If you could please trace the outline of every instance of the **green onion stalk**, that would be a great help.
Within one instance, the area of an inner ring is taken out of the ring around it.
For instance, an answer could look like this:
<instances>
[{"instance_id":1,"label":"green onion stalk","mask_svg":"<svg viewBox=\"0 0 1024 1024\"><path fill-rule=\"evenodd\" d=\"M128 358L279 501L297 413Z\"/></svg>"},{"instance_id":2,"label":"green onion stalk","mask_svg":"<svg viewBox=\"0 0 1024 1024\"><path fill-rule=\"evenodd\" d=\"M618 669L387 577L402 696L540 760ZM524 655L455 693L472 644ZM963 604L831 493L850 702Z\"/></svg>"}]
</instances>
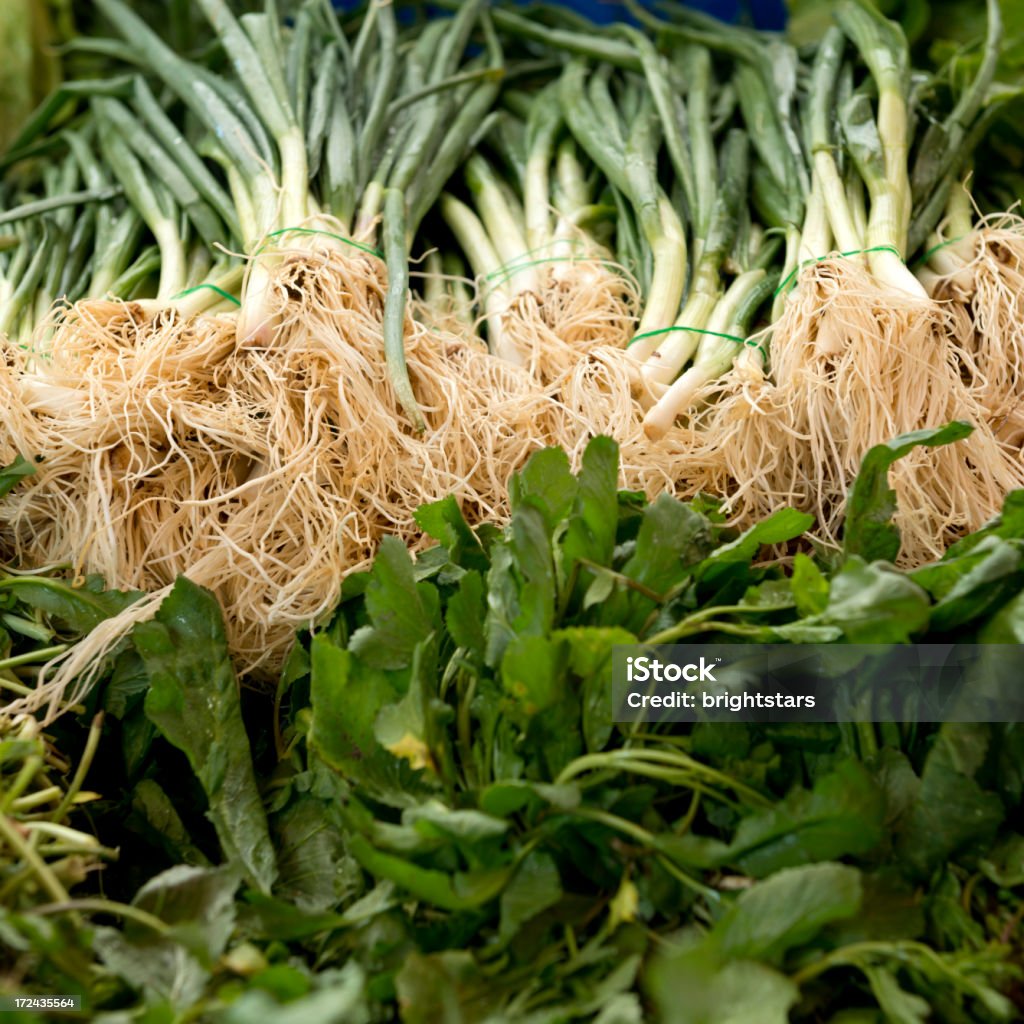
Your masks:
<instances>
[{"instance_id":1,"label":"green onion stalk","mask_svg":"<svg viewBox=\"0 0 1024 1024\"><path fill-rule=\"evenodd\" d=\"M940 230L936 229L928 239L926 252L922 258L922 265L916 271L916 275L930 295L940 287L952 286L973 290L971 275L966 271L974 256L975 244L974 211L969 188L971 171L962 180L959 186L950 192Z\"/></svg>"},{"instance_id":2,"label":"green onion stalk","mask_svg":"<svg viewBox=\"0 0 1024 1024\"><path fill-rule=\"evenodd\" d=\"M714 176L720 184L712 211L709 229L702 236L700 253L695 262L687 296L675 325L679 330L671 333L645 363L642 372L649 385L669 385L698 349L700 335L696 332L707 325L723 296L722 265L733 243L739 221L741 207L746 205L749 168L749 144L745 133L738 128L730 131L723 146L718 171Z\"/></svg>"},{"instance_id":3,"label":"green onion stalk","mask_svg":"<svg viewBox=\"0 0 1024 1024\"><path fill-rule=\"evenodd\" d=\"M645 77L658 108L668 153L687 205L691 236L691 276L682 310L673 325L660 324L649 338L633 342L637 357L647 354L641 373L650 393L656 393L657 385L669 385L698 348L698 329L705 327L723 292L721 269L736 232L741 208L746 205L749 152L747 139L741 131L731 131L719 160L711 126L712 75L710 54L705 47L686 47L678 50L671 68L639 31L631 35L644 58ZM675 99L680 80L685 81L686 105ZM675 81L669 79L671 71L680 71Z\"/></svg>"},{"instance_id":4,"label":"green onion stalk","mask_svg":"<svg viewBox=\"0 0 1024 1024\"><path fill-rule=\"evenodd\" d=\"M238 317L238 338L244 343L268 345L280 321L279 268L342 253L362 265L353 273L378 274L373 262L383 258L389 279L383 322L384 348L392 384L410 420L423 427L404 360L404 332L410 244L421 221L458 164L498 93L503 65L500 45L480 2L464 4L453 18L433 22L413 41L402 41L391 5L371 4L352 39L346 35L328 3L305 0L289 28L283 28L272 5L264 12L234 16L224 0L198 1L233 71L227 76L177 54L120 0L98 0L102 12L205 131L199 139L185 139L168 124L141 80L135 83L132 104L96 101L107 157L156 241L162 262L158 299L165 300L186 282L181 241L172 228L187 223L210 251L238 244L249 258ZM173 139L181 155L175 171L155 181L144 170ZM484 54L466 58L471 33L479 23L485 35ZM215 275L232 266L214 257L209 283L227 292ZM133 120L146 131L126 138L123 131ZM221 172L210 174L211 161Z\"/></svg>"},{"instance_id":5,"label":"green onion stalk","mask_svg":"<svg viewBox=\"0 0 1024 1024\"><path fill-rule=\"evenodd\" d=\"M507 252L509 264L528 259L525 218L522 206L514 196L508 196L498 182L496 173L482 156L475 155L467 162L466 177L476 202L477 210L451 194L445 194L441 201L441 211L448 226L458 241L476 275L485 288L484 307L489 348L494 355L518 365L525 364L525 354L514 344L505 328L505 319L516 291L536 291L536 275L529 267L505 271L506 261L502 254Z\"/></svg>"},{"instance_id":6,"label":"green onion stalk","mask_svg":"<svg viewBox=\"0 0 1024 1024\"><path fill-rule=\"evenodd\" d=\"M663 388L653 405L646 411L643 422L644 433L654 441L662 438L678 418L692 411L705 387L729 372L733 366L744 367L746 374L761 375L766 362L770 332L759 327L765 315L770 313L784 267L780 261L781 238L767 232L747 215L738 218L733 242L723 260L719 280L725 283L728 275L733 278L715 302L700 328L686 326L681 315L676 330L692 337L692 354L685 369L667 388ZM814 219L814 208L808 205L805 230L809 230ZM728 152L728 140L722 150Z\"/></svg>"},{"instance_id":7,"label":"green onion stalk","mask_svg":"<svg viewBox=\"0 0 1024 1024\"><path fill-rule=\"evenodd\" d=\"M924 289L905 263L910 255L919 250L945 211L962 227L968 211L951 191L980 136L982 101L991 82L998 54L1001 24L997 0L989 0L989 25L983 57L975 77L945 117L928 114L930 123L915 151L911 175L909 75L908 47L899 27L868 6L849 0L836 8L837 28L830 29L819 43L811 72L807 126L807 146L813 169L812 202L824 205L835 246L848 259L869 265L874 279L883 287L917 298L925 298ZM877 103L865 88L852 90L849 67L842 64L848 38L861 56L877 94ZM845 175L839 168L843 156L848 164ZM871 202L865 211L864 190ZM940 244L933 233L929 245Z\"/></svg>"},{"instance_id":8,"label":"green onion stalk","mask_svg":"<svg viewBox=\"0 0 1024 1024\"><path fill-rule=\"evenodd\" d=\"M658 153L662 127L654 98L648 90L624 87L616 103L605 68L590 73L582 60L572 60L562 75L560 93L565 119L574 137L629 207L643 245L642 259L649 269L641 275L645 300L638 327L628 352L634 363L641 367L657 346L655 332L676 321L685 286L687 269L687 241L682 221L671 199L658 181ZM623 106L632 101L631 117L623 117Z\"/></svg>"},{"instance_id":9,"label":"green onion stalk","mask_svg":"<svg viewBox=\"0 0 1024 1024\"><path fill-rule=\"evenodd\" d=\"M916 204L910 230L911 245L923 239L924 252L917 261L916 275L928 293L960 312L950 332L960 346L963 375L992 430L1011 451L1019 449L1024 432L1024 418L1020 411L1024 341L1020 325L1024 322L1024 231L1018 217L998 213L975 224L977 206L972 193L980 176L981 192L994 173L987 161L976 157L976 169L969 165L978 144L1013 92L992 86L1002 32L999 4L991 1L986 39L975 77L968 82L945 118L932 116L917 151L911 179Z\"/></svg>"},{"instance_id":10,"label":"green onion stalk","mask_svg":"<svg viewBox=\"0 0 1024 1024\"><path fill-rule=\"evenodd\" d=\"M554 375L575 357L573 347L563 336L554 311L545 308L547 299L556 305L556 291L564 286L585 297L590 308L585 312L597 327L592 340L600 340L599 320L614 332L630 314L621 297L625 290L620 276L602 267L609 254L596 235L614 209L598 201L594 183L572 138L566 136L558 85L556 80L530 99L525 122L506 110L493 133L513 173L504 176L497 164L478 152L468 159L464 173L469 202L447 193L442 199L441 212L480 282L489 346L494 355L521 366L529 362L543 376Z\"/></svg>"},{"instance_id":11,"label":"green onion stalk","mask_svg":"<svg viewBox=\"0 0 1024 1024\"><path fill-rule=\"evenodd\" d=\"M860 223L856 211L858 207L852 198L840 167L838 140L834 137L833 126L846 41L839 27L832 27L826 33L819 45L813 64L809 89L809 107L807 121L807 146L812 165L812 193L809 202L826 215L821 236L812 243L805 238L805 246L801 252L802 259L815 259L825 255L833 239L839 251L852 253L849 258L863 260L862 251L865 247L865 226ZM826 227L832 238L824 235Z\"/></svg>"},{"instance_id":12,"label":"green onion stalk","mask_svg":"<svg viewBox=\"0 0 1024 1024\"><path fill-rule=\"evenodd\" d=\"M125 191L132 211L143 220L157 245L160 258L160 275L155 297L143 304L155 311L168 305L184 316L235 309L234 297L242 285L244 264L231 250L241 243L239 223L231 199L155 97L144 79L135 77L128 101L100 96L91 101L105 163ZM105 284L97 281L93 294L100 295L114 287L115 277ZM91 150L82 144L77 149L80 161L91 158Z\"/></svg>"},{"instance_id":13,"label":"green onion stalk","mask_svg":"<svg viewBox=\"0 0 1024 1024\"><path fill-rule=\"evenodd\" d=\"M908 236L911 251L923 246L925 252L917 276L930 293L942 278L961 274L971 260L974 247L974 215L970 187L972 176L970 162L989 125L1016 93L1004 90L993 94L991 88L999 60L1003 35L1002 17L998 0L987 0L987 31L980 62L974 77L945 118L932 119L918 148L911 179L915 207ZM938 231L940 219L944 230Z\"/></svg>"},{"instance_id":14,"label":"green onion stalk","mask_svg":"<svg viewBox=\"0 0 1024 1024\"><path fill-rule=\"evenodd\" d=\"M662 437L678 417L685 414L703 388L728 370L737 359L764 364L768 338L751 345L726 327L752 326L764 302L765 281L779 281L797 268L801 255L802 226L818 231L823 220L821 208L804 209L811 188L801 146L790 125L799 75L796 52L784 43L744 30L726 29L711 20L688 25L666 24L637 9L639 18L659 31L672 59L660 55L642 32L627 31L640 55L648 87L656 103L671 167L685 205L691 237L691 273L682 309L674 320L660 324L630 348L642 357L645 405L644 431L653 439ZM736 260L732 255L740 236L763 231L750 215L751 204L760 220L773 231L773 241L758 258ZM727 87L714 86L711 53L721 54L733 70ZM746 129L719 130L737 101ZM777 232L786 242L782 267L776 267ZM781 313L783 299L775 299L773 317Z\"/></svg>"},{"instance_id":15,"label":"green onion stalk","mask_svg":"<svg viewBox=\"0 0 1024 1024\"><path fill-rule=\"evenodd\" d=\"M201 210L180 204L178 171L137 125L129 125L126 109L116 100L97 96L71 126L62 128L55 136L64 152L58 163L11 164L18 180L26 184L26 169L45 167L23 196L2 202L0 231L11 225L14 241L23 237L26 260L35 234L45 228L49 238L37 259L46 263L40 276L33 271L23 280L21 261L17 256L10 269L18 279L19 309L0 301L0 317L10 332L13 317L20 316L19 342L47 317L55 303L72 304L82 299L114 296L158 308L172 304L188 312L188 300L172 301L177 292L206 280L215 264L223 275L221 292L190 300L196 310L232 308L224 289L238 289L242 275L241 262L213 251L213 239L227 234L208 225L204 237L189 225L188 214L202 227ZM147 227L156 244L151 246L144 234Z\"/></svg>"},{"instance_id":16,"label":"green onion stalk","mask_svg":"<svg viewBox=\"0 0 1024 1024\"><path fill-rule=\"evenodd\" d=\"M849 480L867 450L897 434L934 425L934 416L971 420L976 431L962 447L937 453L925 467L904 467L897 484L916 514L900 523L911 558L940 553L952 521L979 523L995 512L999 497L1020 480L1020 466L1000 442L979 380L970 379L978 356L954 321L952 307L935 305L906 263L915 253L910 226L934 219L933 196L942 196L943 175L921 173L917 199L912 182L932 120L969 152L972 134L927 106L929 95L909 92L909 60L902 32L871 8L850 2L837 7L838 28L825 34L807 71L802 113L804 172L811 171L807 190L793 190L767 141L776 135L764 113L782 109L774 96L750 74L756 65L744 59L733 80L758 159L753 171L753 203L766 224L786 231L784 268L765 335L754 335L764 350L744 345L735 370L745 372L772 353L772 382L753 396L739 371L706 415L695 417L711 449L717 445L722 462L714 486L725 480L744 482L736 500L750 516L770 511L778 494L806 494L805 505L817 515L821 537L834 544L839 533ZM709 361L707 373L689 369L672 385L680 405L650 413L654 437L668 428L677 413L699 398L715 368ZM793 232L794 215L780 206L795 193L805 209L800 230ZM800 263L828 258L820 273L799 281ZM962 202L950 215L963 226L967 210ZM960 152L950 166L962 169Z\"/></svg>"},{"instance_id":17,"label":"green onion stalk","mask_svg":"<svg viewBox=\"0 0 1024 1024\"><path fill-rule=\"evenodd\" d=\"M360 219L364 224L374 215L380 196L389 285L384 317L384 341L393 383L405 411L420 430L424 424L415 400L404 362L404 338L410 244L421 222L438 199L446 181L453 175L498 95L503 74L503 50L481 1L464 4L449 22L440 22L436 47L425 30L417 42L422 75L416 74L417 62L410 61L411 76L404 97L396 101L403 107L392 129L392 138L366 189ZM484 53L459 72L459 62L467 46L472 29L478 22L484 36Z\"/></svg>"},{"instance_id":18,"label":"green onion stalk","mask_svg":"<svg viewBox=\"0 0 1024 1024\"><path fill-rule=\"evenodd\" d=\"M793 123L793 109L796 102L800 64L795 48L776 36L740 27L725 26L714 18L681 8L672 8L673 22L662 21L634 2L626 3L635 16L663 39L678 45L704 48L728 60L734 69L732 83L753 148L763 166L759 173L755 167L754 204L762 212L767 203L773 216L764 220L785 236L784 274L788 274L797 266L805 199L811 189L804 151Z\"/></svg>"},{"instance_id":19,"label":"green onion stalk","mask_svg":"<svg viewBox=\"0 0 1024 1024\"><path fill-rule=\"evenodd\" d=\"M658 440L667 432L683 410L691 408L702 389L718 379L730 369L744 346L758 349L761 343L748 337L757 315L776 289L779 279L778 273L769 274L762 268L754 268L738 275L715 306L703 332L692 363L670 386L644 417L644 430L648 437Z\"/></svg>"},{"instance_id":20,"label":"green onion stalk","mask_svg":"<svg viewBox=\"0 0 1024 1024\"><path fill-rule=\"evenodd\" d=\"M4 240L9 249L0 256L0 336L7 335L24 348L30 345L35 322L36 296L42 285L49 247L52 243L54 228L46 221L30 227L18 225Z\"/></svg>"},{"instance_id":21,"label":"green onion stalk","mask_svg":"<svg viewBox=\"0 0 1024 1024\"><path fill-rule=\"evenodd\" d=\"M473 336L476 320L474 294L467 277L469 272L460 254L453 251L441 252L434 248L426 254L422 275L422 300L416 311L419 318L429 327L445 329L460 337Z\"/></svg>"},{"instance_id":22,"label":"green onion stalk","mask_svg":"<svg viewBox=\"0 0 1024 1024\"><path fill-rule=\"evenodd\" d=\"M870 204L865 241L870 269L879 284L914 297L927 298L923 288L906 265L912 198L909 171L909 127L908 120L909 60L906 41L899 27L872 8L847 0L836 8L836 21L864 59L878 92L876 113L868 96L860 91L848 99L839 112L848 149L869 192Z\"/></svg>"},{"instance_id":23,"label":"green onion stalk","mask_svg":"<svg viewBox=\"0 0 1024 1024\"><path fill-rule=\"evenodd\" d=\"M242 247L251 252L283 224L304 226L316 210L310 200L305 139L285 80L283 46L279 26L269 13L248 14L236 19L224 0L199 0L199 7L209 21L233 67L238 80L219 77L201 65L183 59L121 0L98 0L98 8L209 132L209 155L223 165L230 186L232 219L237 221ZM158 243L162 265L158 299L168 299L184 285L184 259L174 237L180 209L167 181L147 182L139 154L132 153L121 131L131 118L129 110L107 104L97 111L104 125L104 150ZM240 339L268 341L272 318L269 300L270 274L266 261L255 260L250 267L239 317ZM191 216L208 224L209 203L201 200L192 206ZM193 167L173 160L185 181L193 170L192 190L198 191ZM141 136L147 142L153 139L148 131ZM232 241L225 233L223 243Z\"/></svg>"},{"instance_id":24,"label":"green onion stalk","mask_svg":"<svg viewBox=\"0 0 1024 1024\"><path fill-rule=\"evenodd\" d=\"M137 252L140 222L124 203L120 186L99 171L96 161L75 132L66 132L69 145L61 159L17 169L17 183L0 190L0 333L9 335L22 349L34 348L44 341L37 332L56 302L72 303L89 295L103 265L114 278L125 272ZM118 243L116 252L106 253L102 262L98 247ZM79 148L88 153L88 160L80 159Z\"/></svg>"}]
</instances>

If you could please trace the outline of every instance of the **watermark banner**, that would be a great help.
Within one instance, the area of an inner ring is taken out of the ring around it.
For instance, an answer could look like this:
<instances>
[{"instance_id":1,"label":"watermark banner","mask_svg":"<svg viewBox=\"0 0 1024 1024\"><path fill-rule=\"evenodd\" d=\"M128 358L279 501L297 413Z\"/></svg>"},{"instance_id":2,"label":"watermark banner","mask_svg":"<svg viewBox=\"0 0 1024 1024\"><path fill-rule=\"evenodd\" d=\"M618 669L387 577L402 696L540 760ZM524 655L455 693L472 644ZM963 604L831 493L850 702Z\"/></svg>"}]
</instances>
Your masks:
<instances>
[{"instance_id":1,"label":"watermark banner","mask_svg":"<svg viewBox=\"0 0 1024 1024\"><path fill-rule=\"evenodd\" d=\"M883 645L681 644L615 647L613 654L612 697L616 722L1006 722L1024 721L1024 645L931 644Z\"/></svg>"}]
</instances>

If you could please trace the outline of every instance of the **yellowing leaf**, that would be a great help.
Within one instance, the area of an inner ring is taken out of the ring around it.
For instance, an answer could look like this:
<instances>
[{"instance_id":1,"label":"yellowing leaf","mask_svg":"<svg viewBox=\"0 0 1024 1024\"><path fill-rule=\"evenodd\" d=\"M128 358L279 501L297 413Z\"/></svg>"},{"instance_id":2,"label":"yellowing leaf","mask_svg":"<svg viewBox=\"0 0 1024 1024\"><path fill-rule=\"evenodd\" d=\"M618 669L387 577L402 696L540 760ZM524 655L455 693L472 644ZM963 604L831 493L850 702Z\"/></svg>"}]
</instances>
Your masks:
<instances>
[{"instance_id":1,"label":"yellowing leaf","mask_svg":"<svg viewBox=\"0 0 1024 1024\"><path fill-rule=\"evenodd\" d=\"M427 769L433 772L437 771L430 751L424 741L407 731L397 741L385 745L387 750L396 757L407 760L411 767L415 770Z\"/></svg>"},{"instance_id":2,"label":"yellowing leaf","mask_svg":"<svg viewBox=\"0 0 1024 1024\"><path fill-rule=\"evenodd\" d=\"M628 878L624 878L615 896L611 901L609 906L610 916L609 927L613 930L621 924L631 922L635 920L639 904L639 894L635 885Z\"/></svg>"}]
</instances>

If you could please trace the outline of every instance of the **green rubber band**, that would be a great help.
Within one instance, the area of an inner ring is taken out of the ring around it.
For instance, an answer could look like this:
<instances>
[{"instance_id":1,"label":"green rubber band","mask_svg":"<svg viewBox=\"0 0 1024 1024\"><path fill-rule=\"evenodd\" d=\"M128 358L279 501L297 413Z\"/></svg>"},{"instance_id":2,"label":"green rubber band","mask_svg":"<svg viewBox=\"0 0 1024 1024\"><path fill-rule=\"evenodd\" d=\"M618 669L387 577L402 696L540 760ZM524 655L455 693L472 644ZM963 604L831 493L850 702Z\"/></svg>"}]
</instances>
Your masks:
<instances>
[{"instance_id":1,"label":"green rubber band","mask_svg":"<svg viewBox=\"0 0 1024 1024\"><path fill-rule=\"evenodd\" d=\"M181 292L171 298L171 302L184 298L201 290L209 290L214 292L226 300L229 301L237 306L241 306L241 301L237 298L218 286L211 283L204 283Z\"/></svg>"},{"instance_id":2,"label":"green rubber band","mask_svg":"<svg viewBox=\"0 0 1024 1024\"><path fill-rule=\"evenodd\" d=\"M484 280L491 284L502 284L518 273L530 267L546 263L567 262L584 262L591 263L598 262L611 269L615 265L598 257L576 256L567 255L547 257L520 263L506 265L483 276Z\"/></svg>"},{"instance_id":3,"label":"green rubber band","mask_svg":"<svg viewBox=\"0 0 1024 1024\"><path fill-rule=\"evenodd\" d=\"M701 328L674 325L667 327L636 334L627 345L627 349L633 344L641 339L677 331L707 335L731 341L738 345L753 348L759 351L767 361L768 355L761 343L752 339L732 335Z\"/></svg>"},{"instance_id":4,"label":"green rubber band","mask_svg":"<svg viewBox=\"0 0 1024 1024\"><path fill-rule=\"evenodd\" d=\"M842 258L848 258L854 256L886 251L891 252L902 260L902 254L892 245L882 245L864 249L837 253L831 253L801 261L794 269L780 284L773 294L775 298L792 285L800 271L806 266L833 258L837 255Z\"/></svg>"},{"instance_id":5,"label":"green rubber band","mask_svg":"<svg viewBox=\"0 0 1024 1024\"><path fill-rule=\"evenodd\" d=\"M24 342L18 342L17 347L22 351L30 353L35 357L48 362L53 360L50 352L36 350L35 346Z\"/></svg>"},{"instance_id":6,"label":"green rubber band","mask_svg":"<svg viewBox=\"0 0 1024 1024\"><path fill-rule=\"evenodd\" d=\"M950 245L956 244L968 236L962 235L937 244L928 250L920 257L914 261L913 266L917 266L928 262L934 253Z\"/></svg>"},{"instance_id":7,"label":"green rubber band","mask_svg":"<svg viewBox=\"0 0 1024 1024\"><path fill-rule=\"evenodd\" d=\"M347 237L323 230L299 227L292 227L277 230L266 236L270 239L276 238L285 234L324 235L378 258L383 259L383 253L372 247ZM267 247L265 243L252 256L258 256Z\"/></svg>"},{"instance_id":8,"label":"green rubber band","mask_svg":"<svg viewBox=\"0 0 1024 1024\"><path fill-rule=\"evenodd\" d=\"M527 250L508 263L483 276L488 279L499 274L504 270L510 267L529 266L530 262L519 263L517 262L535 254L550 250L553 245L568 245L575 248L579 248L585 243L580 239L561 239L554 242L548 242Z\"/></svg>"}]
</instances>

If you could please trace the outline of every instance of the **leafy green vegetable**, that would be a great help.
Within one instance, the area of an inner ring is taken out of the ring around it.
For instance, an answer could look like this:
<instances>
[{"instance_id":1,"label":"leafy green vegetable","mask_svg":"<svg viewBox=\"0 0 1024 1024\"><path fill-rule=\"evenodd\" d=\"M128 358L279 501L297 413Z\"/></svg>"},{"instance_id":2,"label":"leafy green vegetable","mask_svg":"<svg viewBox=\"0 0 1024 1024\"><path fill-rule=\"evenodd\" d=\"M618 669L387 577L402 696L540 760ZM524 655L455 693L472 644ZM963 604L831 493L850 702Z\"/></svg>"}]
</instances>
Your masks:
<instances>
[{"instance_id":1,"label":"leafy green vegetable","mask_svg":"<svg viewBox=\"0 0 1024 1024\"><path fill-rule=\"evenodd\" d=\"M728 860L755 877L764 877L783 868L811 862L831 860L846 855L869 853L881 840L883 833L884 798L858 761L842 761L833 772L819 776L812 791L796 790L769 810L743 819L729 849Z\"/></svg>"},{"instance_id":2,"label":"leafy green vegetable","mask_svg":"<svg viewBox=\"0 0 1024 1024\"><path fill-rule=\"evenodd\" d=\"M736 960L718 967L703 956L684 956L660 959L652 969L649 987L658 1008L659 1019L667 1024L788 1024L790 1010L800 997L796 986L783 975L755 962ZM680 992L686 992L686 998L680 998Z\"/></svg>"},{"instance_id":3,"label":"leafy green vegetable","mask_svg":"<svg viewBox=\"0 0 1024 1024\"><path fill-rule=\"evenodd\" d=\"M234 671L228 653L219 607L212 595L181 577L158 611L154 621L137 625L132 638L151 682L145 701L146 714L166 739L185 753L209 801L209 814L228 862L242 866L251 882L263 891L269 891L276 875L275 857L252 765L249 743L242 718Z\"/></svg>"},{"instance_id":4,"label":"leafy green vegetable","mask_svg":"<svg viewBox=\"0 0 1024 1024\"><path fill-rule=\"evenodd\" d=\"M23 480L35 474L36 469L33 463L19 455L15 461L7 466L0 468L0 499L8 494Z\"/></svg>"},{"instance_id":5,"label":"leafy green vegetable","mask_svg":"<svg viewBox=\"0 0 1024 1024\"><path fill-rule=\"evenodd\" d=\"M115 616L141 597L141 592L127 592L104 589L103 581L97 576L87 577L81 587L63 580L40 576L0 576L0 602L6 597L40 612L53 620L64 630L81 635L88 633L106 619Z\"/></svg>"},{"instance_id":6,"label":"leafy green vegetable","mask_svg":"<svg viewBox=\"0 0 1024 1024\"><path fill-rule=\"evenodd\" d=\"M512 519L504 529L470 528L453 501L435 503L418 517L441 546L415 557L391 540L320 631L302 635L274 699L236 686L214 600L184 579L112 662L100 702L119 733L110 801L96 821L171 870L123 883L126 898L89 930L20 909L0 916L0 934L39 989L83 990L100 1011L137 1000L155 1020L195 1011L215 1020L427 1021L742 1024L928 1020L934 1006L949 1006L951 1022L1014 1020L1019 896L1023 740L1012 725L616 725L609 696L615 646L658 638L848 643L944 642L948 628L969 639L1017 640L1024 519L1012 495L1000 520L912 574L895 569L886 471L911 440L873 453L850 549L840 559L765 560L765 548L801 542L809 517L783 512L737 536L707 502L617 494L614 445L597 438L575 476L560 453L540 452L515 481ZM73 609L82 627L134 596L105 594L96 581ZM46 627L59 613L27 605L68 585L10 588L10 605ZM0 774L12 779L35 747L0 744Z\"/></svg>"},{"instance_id":7,"label":"leafy green vegetable","mask_svg":"<svg viewBox=\"0 0 1024 1024\"><path fill-rule=\"evenodd\" d=\"M367 585L365 595L366 609L372 624L355 631L350 646L365 662L375 668L401 668L406 665L417 643L427 637L436 625L437 612L433 589L424 584L417 584L413 571L413 563L404 545L394 538L384 538Z\"/></svg>"},{"instance_id":8,"label":"leafy green vegetable","mask_svg":"<svg viewBox=\"0 0 1024 1024\"><path fill-rule=\"evenodd\" d=\"M711 931L705 941L723 956L779 963L789 950L811 940L826 924L852 916L860 907L862 892L859 873L854 869L840 864L824 864L780 871L743 893L730 910Z\"/></svg>"},{"instance_id":9,"label":"leafy green vegetable","mask_svg":"<svg viewBox=\"0 0 1024 1024\"><path fill-rule=\"evenodd\" d=\"M851 489L847 503L844 537L844 551L847 556L858 555L869 561L879 560L893 561L899 550L899 532L891 520L896 508L896 494L887 481L888 471L892 465L919 445L931 447L953 443L970 435L973 429L969 423L954 421L941 428L920 430L901 435L891 441L871 448L864 457L860 471Z\"/></svg>"}]
</instances>

